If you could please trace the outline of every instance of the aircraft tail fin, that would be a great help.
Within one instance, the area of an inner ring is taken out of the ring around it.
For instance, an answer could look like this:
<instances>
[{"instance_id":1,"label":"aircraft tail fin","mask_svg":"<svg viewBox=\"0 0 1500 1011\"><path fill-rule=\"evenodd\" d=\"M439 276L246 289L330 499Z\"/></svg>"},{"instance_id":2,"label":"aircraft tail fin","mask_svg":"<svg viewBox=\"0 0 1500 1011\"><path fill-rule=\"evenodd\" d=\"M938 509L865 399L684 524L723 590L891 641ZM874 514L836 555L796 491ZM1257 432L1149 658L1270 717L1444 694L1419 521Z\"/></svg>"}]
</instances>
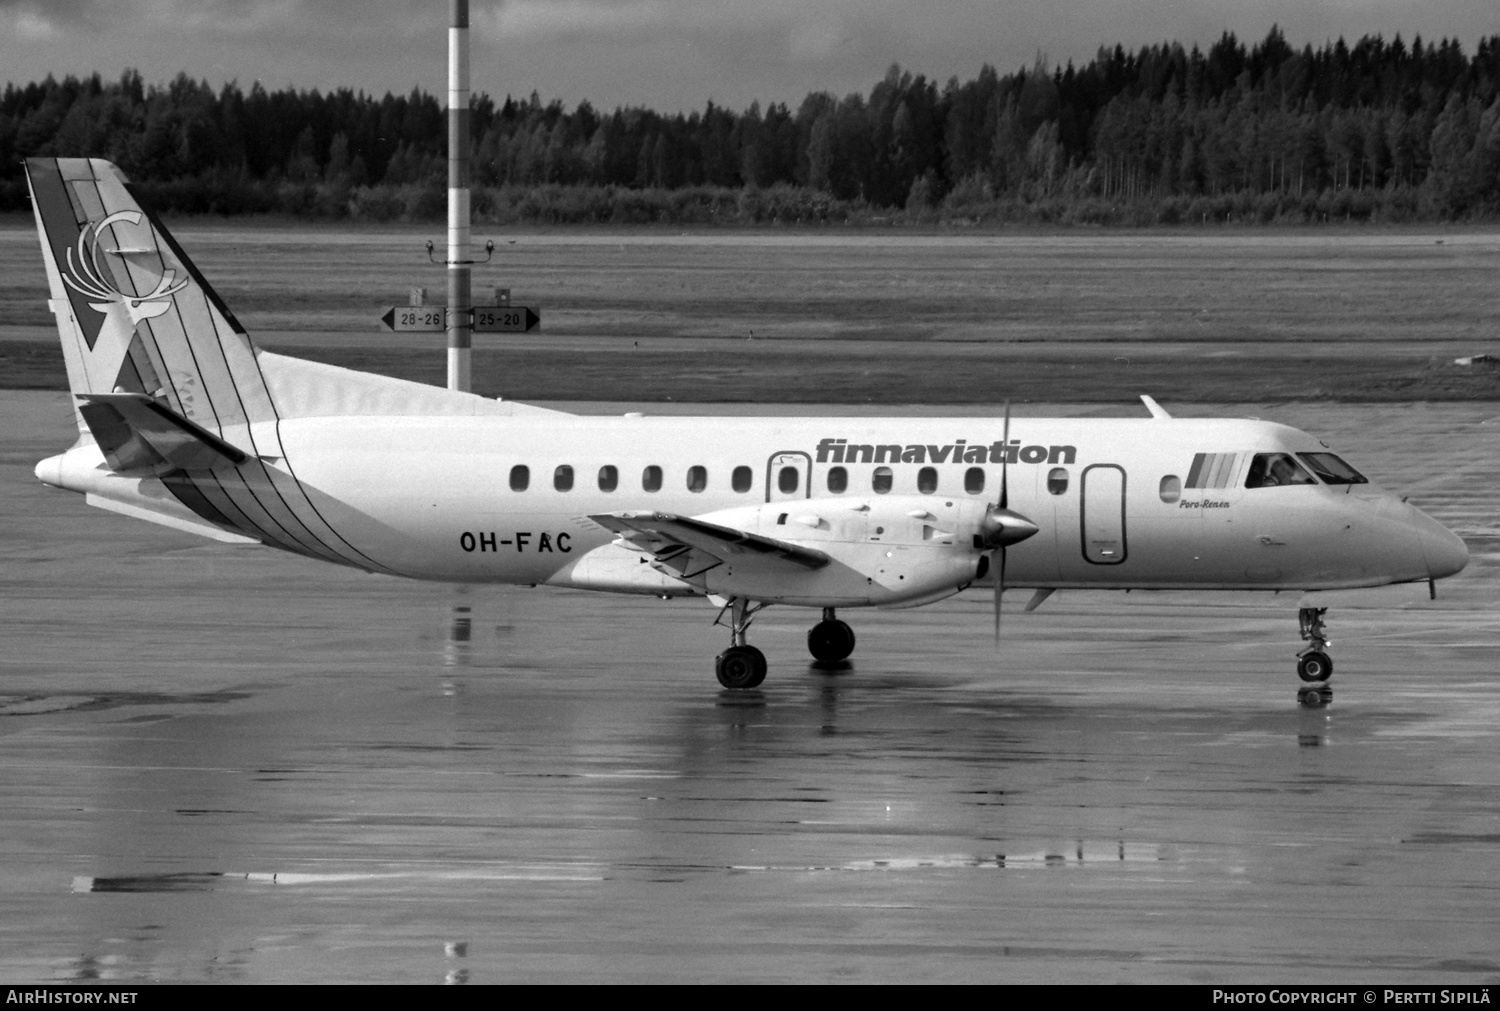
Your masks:
<instances>
[{"instance_id":1,"label":"aircraft tail fin","mask_svg":"<svg viewBox=\"0 0 1500 1011\"><path fill-rule=\"evenodd\" d=\"M48 276L50 301L63 345L70 387L76 397L100 394L136 394L162 404L172 413L217 436L242 445L246 426L277 417L252 344L243 328L160 221L142 207L117 167L102 159L34 158L25 163ZM78 420L81 432L88 427L80 409Z\"/></svg>"},{"instance_id":2,"label":"aircraft tail fin","mask_svg":"<svg viewBox=\"0 0 1500 1011\"><path fill-rule=\"evenodd\" d=\"M32 158L25 163L47 271L52 309L62 342L70 387L76 398L92 395L137 394L159 403L171 413L230 444L279 456L275 445L254 448L255 424L293 418L338 415L448 415L557 413L528 405L498 401L399 379L349 370L256 350L243 327L161 222L140 204L123 175L108 160L80 158ZM77 425L85 438L91 432L82 409L77 409ZM261 438L276 441L262 426Z\"/></svg>"}]
</instances>

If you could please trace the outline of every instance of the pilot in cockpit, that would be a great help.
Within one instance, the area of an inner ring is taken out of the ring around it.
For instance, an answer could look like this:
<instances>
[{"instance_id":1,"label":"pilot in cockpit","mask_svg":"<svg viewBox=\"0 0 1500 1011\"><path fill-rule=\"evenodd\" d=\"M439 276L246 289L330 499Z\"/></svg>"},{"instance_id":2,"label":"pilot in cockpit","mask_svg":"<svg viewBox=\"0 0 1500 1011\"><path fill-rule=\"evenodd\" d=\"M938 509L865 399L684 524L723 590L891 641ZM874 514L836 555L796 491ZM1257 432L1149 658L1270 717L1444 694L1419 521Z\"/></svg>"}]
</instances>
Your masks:
<instances>
[{"instance_id":1,"label":"pilot in cockpit","mask_svg":"<svg viewBox=\"0 0 1500 1011\"><path fill-rule=\"evenodd\" d=\"M1312 484L1316 481L1287 454L1281 453L1255 454L1247 472L1245 488L1253 488L1308 484Z\"/></svg>"}]
</instances>

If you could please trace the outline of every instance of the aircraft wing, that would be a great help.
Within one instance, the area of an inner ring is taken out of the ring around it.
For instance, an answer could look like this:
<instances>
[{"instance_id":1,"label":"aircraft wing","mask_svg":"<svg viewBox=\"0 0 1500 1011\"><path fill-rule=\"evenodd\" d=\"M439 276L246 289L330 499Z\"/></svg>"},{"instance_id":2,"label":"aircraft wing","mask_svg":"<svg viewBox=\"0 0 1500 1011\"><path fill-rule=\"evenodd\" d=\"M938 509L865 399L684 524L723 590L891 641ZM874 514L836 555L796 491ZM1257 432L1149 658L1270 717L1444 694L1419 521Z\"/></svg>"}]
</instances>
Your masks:
<instances>
[{"instance_id":1,"label":"aircraft wing","mask_svg":"<svg viewBox=\"0 0 1500 1011\"><path fill-rule=\"evenodd\" d=\"M82 404L80 411L112 469L123 473L169 469L204 470L223 465L236 466L249 459L246 453L165 406L140 393L79 394Z\"/></svg>"},{"instance_id":2,"label":"aircraft wing","mask_svg":"<svg viewBox=\"0 0 1500 1011\"><path fill-rule=\"evenodd\" d=\"M619 534L634 548L653 555L655 567L689 580L735 557L752 557L784 563L805 570L821 568L830 562L829 556L821 552L776 539L688 517L658 512L621 512L589 516L593 521Z\"/></svg>"}]
</instances>

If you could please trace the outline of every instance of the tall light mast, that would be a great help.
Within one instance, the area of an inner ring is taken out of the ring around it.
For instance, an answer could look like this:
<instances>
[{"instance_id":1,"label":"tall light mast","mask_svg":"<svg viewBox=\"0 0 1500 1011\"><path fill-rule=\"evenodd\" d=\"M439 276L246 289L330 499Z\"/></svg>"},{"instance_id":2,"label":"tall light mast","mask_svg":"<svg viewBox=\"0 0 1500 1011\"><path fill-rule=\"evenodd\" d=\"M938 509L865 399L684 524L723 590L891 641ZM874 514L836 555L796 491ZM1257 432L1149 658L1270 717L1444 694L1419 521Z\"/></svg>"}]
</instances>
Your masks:
<instances>
[{"instance_id":1,"label":"tall light mast","mask_svg":"<svg viewBox=\"0 0 1500 1011\"><path fill-rule=\"evenodd\" d=\"M450 0L448 120L448 226L446 330L448 341L447 387L467 393L471 388L472 335L473 331L470 247L471 225L469 22L469 0Z\"/></svg>"},{"instance_id":2,"label":"tall light mast","mask_svg":"<svg viewBox=\"0 0 1500 1011\"><path fill-rule=\"evenodd\" d=\"M409 307L389 306L379 320L388 330L398 332L446 332L448 345L447 386L451 391L472 392L472 333L523 333L535 329L541 322L540 312L531 306L511 304L509 288L495 288L494 304L473 305L471 269L474 262L489 262L495 246L492 240L485 243L486 260L471 260L471 134L468 0L450 0L448 123L448 230L445 263L447 270L447 296L445 310L425 306L426 288L412 287ZM437 262L434 243L429 239L425 243L428 261Z\"/></svg>"}]
</instances>

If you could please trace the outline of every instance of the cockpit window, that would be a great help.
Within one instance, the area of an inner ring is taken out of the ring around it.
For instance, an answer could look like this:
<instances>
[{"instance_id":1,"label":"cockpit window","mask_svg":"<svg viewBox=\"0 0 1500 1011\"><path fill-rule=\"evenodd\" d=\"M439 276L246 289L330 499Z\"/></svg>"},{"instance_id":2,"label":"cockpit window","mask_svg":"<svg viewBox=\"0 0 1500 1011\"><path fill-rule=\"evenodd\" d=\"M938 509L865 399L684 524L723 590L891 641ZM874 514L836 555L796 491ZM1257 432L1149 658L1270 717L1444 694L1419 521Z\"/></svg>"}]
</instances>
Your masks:
<instances>
[{"instance_id":1,"label":"cockpit window","mask_svg":"<svg viewBox=\"0 0 1500 1011\"><path fill-rule=\"evenodd\" d=\"M1336 485L1364 484L1369 482L1365 477L1336 455L1329 453L1301 453L1297 455L1325 484Z\"/></svg>"},{"instance_id":2,"label":"cockpit window","mask_svg":"<svg viewBox=\"0 0 1500 1011\"><path fill-rule=\"evenodd\" d=\"M1315 479L1287 453L1262 453L1254 456L1248 469L1245 484L1247 489L1292 485L1307 485L1316 484Z\"/></svg>"}]
</instances>

